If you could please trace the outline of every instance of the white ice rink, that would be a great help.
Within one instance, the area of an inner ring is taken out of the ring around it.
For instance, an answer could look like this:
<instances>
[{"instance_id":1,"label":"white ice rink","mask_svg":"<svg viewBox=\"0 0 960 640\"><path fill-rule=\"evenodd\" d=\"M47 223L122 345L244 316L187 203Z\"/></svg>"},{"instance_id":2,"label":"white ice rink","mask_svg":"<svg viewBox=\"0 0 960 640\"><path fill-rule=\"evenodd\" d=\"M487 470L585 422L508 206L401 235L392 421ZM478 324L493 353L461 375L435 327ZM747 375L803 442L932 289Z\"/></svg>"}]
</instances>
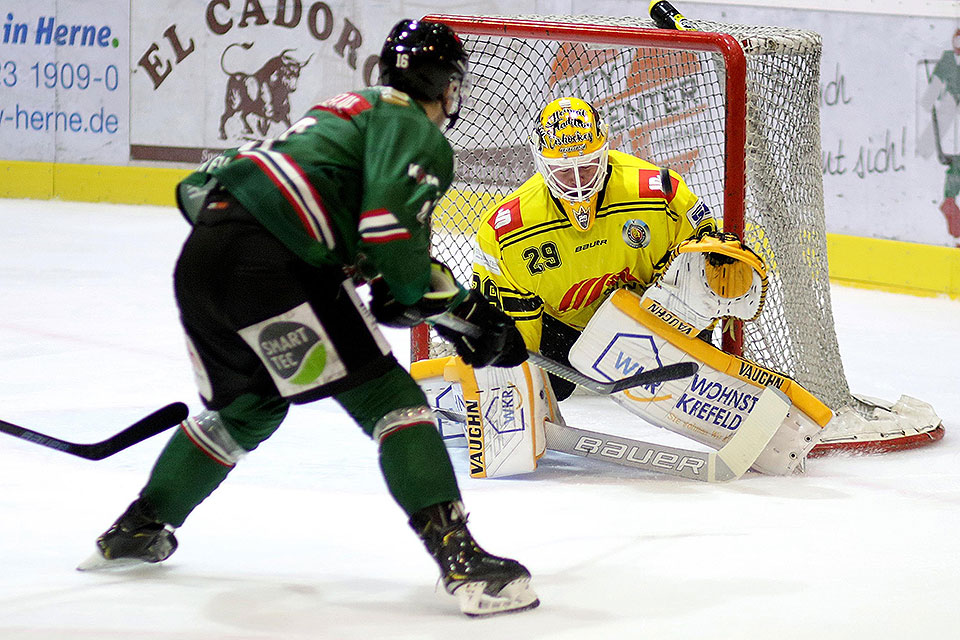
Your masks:
<instances>
[{"instance_id":1,"label":"white ice rink","mask_svg":"<svg viewBox=\"0 0 960 640\"><path fill-rule=\"evenodd\" d=\"M946 639L960 636L960 302L833 287L833 305L848 378L854 391L893 400L902 392L932 403L947 425L946 439L927 448L876 457L814 459L801 477L765 477L753 473L726 485L707 485L549 453L535 475L505 480L470 480L463 458L454 458L476 538L492 552L517 557L531 569L543 605L533 612L484 620L462 618L453 599L436 588L437 571L383 486L373 444L329 401L294 409L277 434L238 466L226 483L177 532L181 549L164 565L111 574L81 574L73 568L92 551L94 538L119 515L138 491L167 436L160 436L103 461L91 462L0 434L0 639L138 640L177 639L547 639ZM181 400L200 410L173 303L169 274L188 227L172 209L0 199L0 419L76 442L97 442L165 403ZM588 428L602 423L650 439L658 436L608 400L578 396L562 404L569 423ZM390 335L405 358L405 332Z\"/></svg>"}]
</instances>

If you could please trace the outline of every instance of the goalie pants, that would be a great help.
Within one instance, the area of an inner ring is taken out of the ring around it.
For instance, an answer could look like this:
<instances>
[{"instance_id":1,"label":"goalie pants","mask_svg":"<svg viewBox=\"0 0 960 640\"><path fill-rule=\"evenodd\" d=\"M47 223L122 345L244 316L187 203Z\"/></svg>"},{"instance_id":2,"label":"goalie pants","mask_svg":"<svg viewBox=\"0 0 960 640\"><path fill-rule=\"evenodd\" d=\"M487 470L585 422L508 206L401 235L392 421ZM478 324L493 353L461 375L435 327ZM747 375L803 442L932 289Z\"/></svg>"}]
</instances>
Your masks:
<instances>
[{"instance_id":1,"label":"goalie pants","mask_svg":"<svg viewBox=\"0 0 960 640\"><path fill-rule=\"evenodd\" d=\"M370 437L384 415L428 405L421 389L397 362L383 339L339 267L321 268L306 264L269 233L250 213L225 192L211 194L183 248L174 273L176 297L206 407L217 412L228 439L246 453L253 450L279 427L291 403L304 403L333 396ZM461 498L450 461L434 422L421 416L380 441L380 465L392 495L409 515L427 506ZM193 508L217 488L237 461L216 456L186 427L177 431L159 458L142 494L163 521L179 527ZM327 366L335 356L343 367L328 383L323 378L309 390L297 393L281 392L263 357L239 332L266 319L285 318L285 312L304 306L325 347Z\"/></svg>"},{"instance_id":2,"label":"goalie pants","mask_svg":"<svg viewBox=\"0 0 960 640\"><path fill-rule=\"evenodd\" d=\"M543 327L541 336L540 353L544 356L570 367L569 356L570 349L582 333L545 313L542 318ZM549 379L557 402L567 399L574 391L576 387L575 383L566 380L548 372Z\"/></svg>"}]
</instances>

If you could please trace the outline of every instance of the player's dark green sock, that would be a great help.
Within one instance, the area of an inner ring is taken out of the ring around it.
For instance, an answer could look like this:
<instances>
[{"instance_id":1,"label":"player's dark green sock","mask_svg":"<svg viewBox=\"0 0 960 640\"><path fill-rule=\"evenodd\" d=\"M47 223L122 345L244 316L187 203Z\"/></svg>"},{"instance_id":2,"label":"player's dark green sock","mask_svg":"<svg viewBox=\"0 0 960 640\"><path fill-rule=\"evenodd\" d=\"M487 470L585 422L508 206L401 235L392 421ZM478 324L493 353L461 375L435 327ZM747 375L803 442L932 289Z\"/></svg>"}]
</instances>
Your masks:
<instances>
[{"instance_id":1,"label":"player's dark green sock","mask_svg":"<svg viewBox=\"0 0 960 640\"><path fill-rule=\"evenodd\" d=\"M141 494L155 511L160 521L179 527L194 508L213 492L234 467L217 460L192 441L182 428L171 439L159 457ZM223 427L236 444L246 451L252 451L276 430L286 413L287 402L279 399L267 399L245 394L218 412Z\"/></svg>"},{"instance_id":2,"label":"player's dark green sock","mask_svg":"<svg viewBox=\"0 0 960 640\"><path fill-rule=\"evenodd\" d=\"M380 465L390 493L409 516L426 506L460 499L460 494L449 456L438 431L431 422L418 422L411 418L411 424L387 435L380 444ZM383 417L397 410L427 406L426 399L421 389L405 370L398 365L386 374L349 391L337 395L336 399L360 425L367 434L372 435L377 424Z\"/></svg>"}]
</instances>

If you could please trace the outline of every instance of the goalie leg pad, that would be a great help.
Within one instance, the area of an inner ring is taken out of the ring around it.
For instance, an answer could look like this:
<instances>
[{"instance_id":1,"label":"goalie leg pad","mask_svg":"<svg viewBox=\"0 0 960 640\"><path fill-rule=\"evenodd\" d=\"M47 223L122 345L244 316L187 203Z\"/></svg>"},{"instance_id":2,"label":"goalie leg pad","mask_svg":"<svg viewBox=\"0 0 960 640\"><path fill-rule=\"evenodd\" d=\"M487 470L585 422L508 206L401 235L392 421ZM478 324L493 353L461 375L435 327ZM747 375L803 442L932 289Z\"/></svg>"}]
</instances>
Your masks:
<instances>
[{"instance_id":1,"label":"goalie leg pad","mask_svg":"<svg viewBox=\"0 0 960 640\"><path fill-rule=\"evenodd\" d=\"M825 428L819 445L811 452L810 458L836 451L852 451L862 453L880 453L917 447L943 438L944 430L941 419L929 404L909 396L902 396L895 404L875 398L856 395L864 408L862 412L850 407L841 408Z\"/></svg>"},{"instance_id":2,"label":"goalie leg pad","mask_svg":"<svg viewBox=\"0 0 960 640\"><path fill-rule=\"evenodd\" d=\"M456 369L454 357L444 357L411 362L410 374L421 388L426 396L428 406L434 409L443 409L459 415L466 413L462 389ZM465 448L467 444L466 435L463 423L446 417L441 412L436 415L437 427L447 448ZM449 364L452 378L446 380L445 373Z\"/></svg>"},{"instance_id":3,"label":"goalie leg pad","mask_svg":"<svg viewBox=\"0 0 960 640\"><path fill-rule=\"evenodd\" d=\"M792 406L787 416L753 466L756 470L775 475L789 474L801 467L802 461L819 440L821 429L832 417L830 410L795 382L785 376L724 352L696 338L698 328L678 318L652 299L639 297L625 290L619 290L602 304L570 351L570 363L585 374L610 380L617 380L646 369L684 361L697 362L701 368L692 378L677 380L626 390L611 397L629 411L656 425L718 449L729 440L753 409L765 387L772 386L787 394Z\"/></svg>"},{"instance_id":4,"label":"goalie leg pad","mask_svg":"<svg viewBox=\"0 0 960 640\"><path fill-rule=\"evenodd\" d=\"M471 476L481 478L513 475L533 472L545 449L544 420L559 421L559 416L546 373L526 362L513 368L489 367L475 369L465 364L458 358L444 358L414 363L410 372L424 390L431 407L447 409L466 415L466 422L461 428L462 438L451 437L450 422L442 416L438 420L442 434L448 443L455 443L459 438L468 451Z\"/></svg>"}]
</instances>

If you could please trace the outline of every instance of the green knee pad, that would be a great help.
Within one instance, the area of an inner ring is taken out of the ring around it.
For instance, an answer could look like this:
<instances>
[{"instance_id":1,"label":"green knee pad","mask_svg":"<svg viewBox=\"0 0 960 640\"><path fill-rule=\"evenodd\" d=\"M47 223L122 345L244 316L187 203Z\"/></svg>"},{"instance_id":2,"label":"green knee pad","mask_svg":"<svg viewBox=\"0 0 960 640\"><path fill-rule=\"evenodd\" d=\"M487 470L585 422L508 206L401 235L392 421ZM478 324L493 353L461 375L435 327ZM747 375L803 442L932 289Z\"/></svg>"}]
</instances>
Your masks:
<instances>
[{"instance_id":1,"label":"green knee pad","mask_svg":"<svg viewBox=\"0 0 960 640\"><path fill-rule=\"evenodd\" d=\"M428 406L424 393L406 370L397 365L385 374L350 390L336 395L335 399L361 427L367 435L372 437L374 428L383 416L397 409L424 406Z\"/></svg>"}]
</instances>

